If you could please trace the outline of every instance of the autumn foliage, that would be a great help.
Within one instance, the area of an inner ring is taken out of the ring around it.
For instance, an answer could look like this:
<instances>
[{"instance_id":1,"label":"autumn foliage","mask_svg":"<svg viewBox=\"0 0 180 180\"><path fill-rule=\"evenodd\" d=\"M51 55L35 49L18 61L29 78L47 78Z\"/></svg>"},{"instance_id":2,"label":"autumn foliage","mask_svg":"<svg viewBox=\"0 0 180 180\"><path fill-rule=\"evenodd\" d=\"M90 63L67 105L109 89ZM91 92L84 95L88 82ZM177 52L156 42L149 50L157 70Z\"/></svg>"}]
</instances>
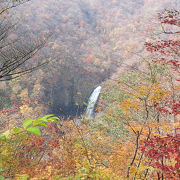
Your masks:
<instances>
[{"instance_id":1,"label":"autumn foliage","mask_svg":"<svg viewBox=\"0 0 180 180\"><path fill-rule=\"evenodd\" d=\"M154 136L153 136L149 139L143 142L142 143L141 151L143 152L148 159L147 167L148 166L150 166L156 169L160 169L164 174L164 178L174 179L179 177L179 164L180 160L179 151L179 147L180 139L179 135L171 136L173 135L168 135L164 137Z\"/></svg>"},{"instance_id":2,"label":"autumn foliage","mask_svg":"<svg viewBox=\"0 0 180 180\"><path fill-rule=\"evenodd\" d=\"M15 179L75 179L112 179L123 180L168 179L178 180L180 177L180 152L179 146L180 142L180 90L180 68L179 58L180 48L179 30L180 24L180 12L175 10L165 10L157 15L163 30L154 38L145 43L145 47L149 55L138 59L140 66L133 69L131 65L127 65L118 78L107 80L103 85L103 90L97 111L100 111L94 119L63 119L48 115L41 118L27 118L27 116L33 115L33 104L39 105L37 100L31 101L25 100L28 96L28 89L22 90L18 97L23 103L15 106L13 113L21 113L21 117L26 119L21 125L14 124L10 127L6 126L6 131L0 135L0 154L1 158L0 165L1 177ZM5 109L0 112L4 114L10 113L9 109ZM87 57L85 62L90 63L93 57Z\"/></svg>"}]
</instances>

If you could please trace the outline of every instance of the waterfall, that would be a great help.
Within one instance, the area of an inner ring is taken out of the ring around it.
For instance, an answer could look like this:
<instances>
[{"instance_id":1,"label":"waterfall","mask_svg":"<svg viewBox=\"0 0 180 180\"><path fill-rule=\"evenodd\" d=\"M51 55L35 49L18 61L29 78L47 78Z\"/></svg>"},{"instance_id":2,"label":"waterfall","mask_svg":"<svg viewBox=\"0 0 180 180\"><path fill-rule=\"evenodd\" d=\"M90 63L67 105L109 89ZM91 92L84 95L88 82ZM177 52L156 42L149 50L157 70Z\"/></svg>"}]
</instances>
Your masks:
<instances>
[{"instance_id":1,"label":"waterfall","mask_svg":"<svg viewBox=\"0 0 180 180\"><path fill-rule=\"evenodd\" d=\"M93 118L94 112L94 108L97 101L102 88L100 87L102 86L97 86L99 87L95 88L91 95L90 95L87 108L86 110L85 117L86 119L90 119Z\"/></svg>"}]
</instances>

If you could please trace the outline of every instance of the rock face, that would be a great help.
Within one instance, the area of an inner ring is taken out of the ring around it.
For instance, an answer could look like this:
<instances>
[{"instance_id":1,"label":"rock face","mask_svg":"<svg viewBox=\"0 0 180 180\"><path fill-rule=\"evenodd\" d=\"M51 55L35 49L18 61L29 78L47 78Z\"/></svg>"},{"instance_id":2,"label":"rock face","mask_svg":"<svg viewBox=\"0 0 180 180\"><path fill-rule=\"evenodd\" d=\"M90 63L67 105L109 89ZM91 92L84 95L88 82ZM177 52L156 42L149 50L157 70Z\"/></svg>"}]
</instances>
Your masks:
<instances>
[{"instance_id":1,"label":"rock face","mask_svg":"<svg viewBox=\"0 0 180 180\"><path fill-rule=\"evenodd\" d=\"M49 101L51 105L49 108L49 113L53 113L57 115L61 115L70 116L80 115L85 109L87 107L83 104L86 102L87 103L89 97L95 86L96 86L101 82L108 76L108 72L104 72L104 76L99 76L95 74L88 74L84 72L79 69L66 67L61 72L61 74L57 82L53 84L52 88L45 88L47 89L45 93L45 101Z\"/></svg>"}]
</instances>

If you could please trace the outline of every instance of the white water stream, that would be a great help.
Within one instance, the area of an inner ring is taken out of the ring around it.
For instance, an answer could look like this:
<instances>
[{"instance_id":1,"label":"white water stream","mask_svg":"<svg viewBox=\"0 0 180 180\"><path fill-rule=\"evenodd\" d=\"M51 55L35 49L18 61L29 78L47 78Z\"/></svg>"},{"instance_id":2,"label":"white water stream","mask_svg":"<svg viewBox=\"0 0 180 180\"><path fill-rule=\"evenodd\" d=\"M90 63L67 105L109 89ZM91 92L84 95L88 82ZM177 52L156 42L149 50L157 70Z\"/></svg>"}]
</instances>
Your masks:
<instances>
[{"instance_id":1,"label":"white water stream","mask_svg":"<svg viewBox=\"0 0 180 180\"><path fill-rule=\"evenodd\" d=\"M94 115L94 108L100 94L102 87L101 86L97 86L99 87L95 88L91 95L90 94L88 105L86 110L85 117L87 119L92 119Z\"/></svg>"}]
</instances>

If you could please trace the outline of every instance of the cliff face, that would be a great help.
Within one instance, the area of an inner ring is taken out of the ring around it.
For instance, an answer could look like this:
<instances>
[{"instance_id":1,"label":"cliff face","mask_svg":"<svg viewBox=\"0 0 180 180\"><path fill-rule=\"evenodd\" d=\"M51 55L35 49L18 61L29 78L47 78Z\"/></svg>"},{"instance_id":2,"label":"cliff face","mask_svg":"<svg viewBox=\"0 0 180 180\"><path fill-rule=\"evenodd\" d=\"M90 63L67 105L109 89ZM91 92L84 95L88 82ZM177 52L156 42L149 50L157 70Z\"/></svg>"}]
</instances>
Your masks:
<instances>
[{"instance_id":1,"label":"cliff face","mask_svg":"<svg viewBox=\"0 0 180 180\"><path fill-rule=\"evenodd\" d=\"M52 86L52 88L46 88L44 96L45 97L44 101L49 101L51 105L49 108L49 112L52 113L60 115L72 115L70 116L79 115L86 107L84 103L86 102L87 103L89 97L94 87L98 85L101 82L107 77L108 77L108 73L106 72L105 71L103 76L99 76L96 74L87 74L80 70L81 69L72 68L71 70L67 67L62 70L61 74L58 79Z\"/></svg>"}]
</instances>

